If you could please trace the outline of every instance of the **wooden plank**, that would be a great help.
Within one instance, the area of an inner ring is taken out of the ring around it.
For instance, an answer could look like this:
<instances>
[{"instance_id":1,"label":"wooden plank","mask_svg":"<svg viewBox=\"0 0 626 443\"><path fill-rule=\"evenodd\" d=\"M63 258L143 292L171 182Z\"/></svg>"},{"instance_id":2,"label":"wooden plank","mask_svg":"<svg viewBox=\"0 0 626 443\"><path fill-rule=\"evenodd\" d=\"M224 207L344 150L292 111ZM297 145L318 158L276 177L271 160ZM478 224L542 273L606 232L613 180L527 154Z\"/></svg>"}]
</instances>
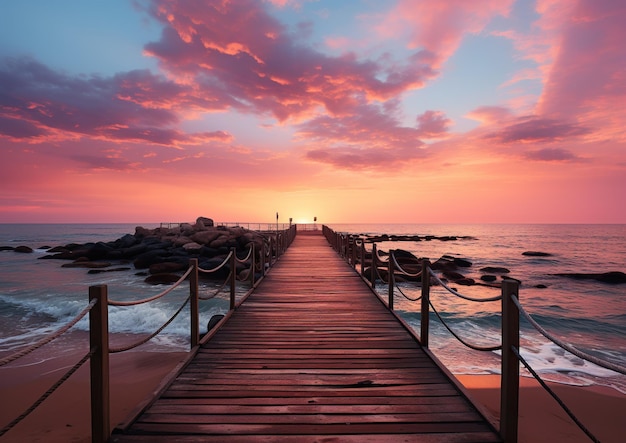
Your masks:
<instances>
[{"instance_id":1,"label":"wooden plank","mask_svg":"<svg viewBox=\"0 0 626 443\"><path fill-rule=\"evenodd\" d=\"M117 432L111 441L190 441L311 442L315 441L370 442L407 441L442 442L492 442L501 441L493 428L457 389L444 372L422 350L419 345L350 267L338 257L319 235L298 237L258 287L209 340L163 394L123 433Z\"/></svg>"}]
</instances>

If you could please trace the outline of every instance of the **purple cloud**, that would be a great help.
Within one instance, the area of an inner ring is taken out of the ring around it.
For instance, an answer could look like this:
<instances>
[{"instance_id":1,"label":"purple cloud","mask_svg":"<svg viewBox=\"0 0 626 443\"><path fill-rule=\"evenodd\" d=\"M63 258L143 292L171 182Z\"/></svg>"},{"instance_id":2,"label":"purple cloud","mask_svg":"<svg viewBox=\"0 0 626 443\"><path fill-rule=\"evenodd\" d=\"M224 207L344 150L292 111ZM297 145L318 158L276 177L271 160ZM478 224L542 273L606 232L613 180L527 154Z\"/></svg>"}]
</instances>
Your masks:
<instances>
[{"instance_id":1,"label":"purple cloud","mask_svg":"<svg viewBox=\"0 0 626 443\"><path fill-rule=\"evenodd\" d=\"M589 129L575 124L548 118L536 117L524 117L516 119L515 123L506 125L491 133L485 137L495 139L503 143L530 142L544 142L542 143L557 141L569 138L577 137L590 133Z\"/></svg>"}]
</instances>

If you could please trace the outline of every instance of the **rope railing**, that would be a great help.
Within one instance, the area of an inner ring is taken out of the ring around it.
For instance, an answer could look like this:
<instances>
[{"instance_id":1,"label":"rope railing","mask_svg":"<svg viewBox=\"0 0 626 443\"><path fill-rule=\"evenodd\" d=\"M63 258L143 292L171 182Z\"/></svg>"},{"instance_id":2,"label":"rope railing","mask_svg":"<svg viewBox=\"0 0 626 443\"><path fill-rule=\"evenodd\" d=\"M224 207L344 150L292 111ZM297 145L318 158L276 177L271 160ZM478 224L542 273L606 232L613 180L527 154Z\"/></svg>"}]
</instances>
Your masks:
<instances>
[{"instance_id":1,"label":"rope railing","mask_svg":"<svg viewBox=\"0 0 626 443\"><path fill-rule=\"evenodd\" d=\"M487 352L491 352L502 349L502 345L485 346L473 345L461 338L458 334L454 332L452 328L448 325L435 308L431 301L429 301L430 307L445 328L461 343L467 347L474 350L478 351Z\"/></svg>"},{"instance_id":2,"label":"rope railing","mask_svg":"<svg viewBox=\"0 0 626 443\"><path fill-rule=\"evenodd\" d=\"M421 332L419 339L423 348L428 348L429 334L429 312L432 311L446 329L461 343L471 349L486 352L502 351L500 426L500 434L507 443L517 443L520 362L540 384L558 403L577 426L594 442L599 441L567 407L561 399L557 396L523 357L520 352L519 338L520 334L519 320L522 315L529 324L548 340L568 352L584 360L621 374L626 374L626 368L584 352L566 343L549 333L534 320L523 308L518 297L519 281L512 279L503 279L501 294L492 297L480 298L467 296L451 288L435 273L427 259L422 259L422 270L418 273L408 273L398 262L392 249L388 262L380 260L375 242L372 246L371 272L367 277L363 264L365 253L365 247L363 242L361 248L362 266L360 274L363 279L375 292L376 278L388 284L388 309L393 310L394 292L398 291L406 299L412 301L421 301ZM431 280L453 295L470 302L491 302L502 301L502 344L491 346L480 346L467 342L449 326L436 309L431 300L430 293ZM323 232L332 247L349 263L355 264L351 256L349 235L337 233L324 225ZM408 297L396 283L394 277L395 273L417 279L421 274L421 295L415 299ZM379 265L388 265L388 277L386 281L380 277Z\"/></svg>"},{"instance_id":3,"label":"rope railing","mask_svg":"<svg viewBox=\"0 0 626 443\"><path fill-rule=\"evenodd\" d=\"M562 409L579 428L595 443L600 443L600 440L595 437L588 429L574 414L569 408L539 375L522 356L517 348L512 347L512 349L518 359L537 381L559 405Z\"/></svg>"},{"instance_id":4,"label":"rope railing","mask_svg":"<svg viewBox=\"0 0 626 443\"><path fill-rule=\"evenodd\" d=\"M93 350L87 353L56 382L20 415L0 430L0 437L10 430L18 424L35 410L66 381L84 364L93 356Z\"/></svg>"},{"instance_id":5,"label":"rope railing","mask_svg":"<svg viewBox=\"0 0 626 443\"><path fill-rule=\"evenodd\" d=\"M171 324L174 319L181 313L184 307L188 304L190 300L190 296L185 299L185 300L179 309L160 327L154 332L145 337L138 341L131 344L125 346L115 347L109 346L109 353L119 353L127 351L138 347L146 343L155 337L163 331L167 326Z\"/></svg>"},{"instance_id":6,"label":"rope railing","mask_svg":"<svg viewBox=\"0 0 626 443\"><path fill-rule=\"evenodd\" d=\"M198 272L208 274L217 272L219 270L226 265L229 261L231 257L231 255L235 252L231 251L229 253L220 264L215 267L211 269L204 269L200 267L198 267Z\"/></svg>"},{"instance_id":7,"label":"rope railing","mask_svg":"<svg viewBox=\"0 0 626 443\"><path fill-rule=\"evenodd\" d=\"M38 341L27 347L22 349L19 351L0 360L0 367L25 356L58 338L71 328L89 313L89 312L98 301L92 300L86 307L69 322L65 325L57 330L49 334Z\"/></svg>"},{"instance_id":8,"label":"rope railing","mask_svg":"<svg viewBox=\"0 0 626 443\"><path fill-rule=\"evenodd\" d=\"M497 296L485 298L477 298L466 296L451 288L435 274L433 270L429 266L429 272L430 276L434 278L436 282L440 285L450 293L458 297L468 301L477 302L490 302L499 301L503 299L501 294Z\"/></svg>"},{"instance_id":9,"label":"rope railing","mask_svg":"<svg viewBox=\"0 0 626 443\"><path fill-rule=\"evenodd\" d=\"M119 301L109 300L108 303L109 306L134 306L138 305L143 304L157 300L163 297L171 292L181 284L189 275L194 268L190 266L184 274L174 283L167 289L151 297L139 300L129 301Z\"/></svg>"},{"instance_id":10,"label":"rope railing","mask_svg":"<svg viewBox=\"0 0 626 443\"><path fill-rule=\"evenodd\" d=\"M601 359L597 357L581 351L559 339L548 332L535 321L521 305L517 297L512 297L512 301L518 308L520 312L524 317L541 335L564 350L567 351L583 360L588 361L596 365L613 371L626 376L626 367L621 366Z\"/></svg>"},{"instance_id":11,"label":"rope railing","mask_svg":"<svg viewBox=\"0 0 626 443\"><path fill-rule=\"evenodd\" d=\"M92 442L107 442L110 437L109 384L109 372L108 355L127 351L143 345L158 335L177 318L186 306L190 303L191 317L191 348L199 346L199 316L198 301L212 299L229 283L231 287L231 311L237 307L234 300L236 280L235 262L250 263L250 293L264 276L266 266L271 267L292 242L296 234L296 225L282 231L271 230L264 240L262 250L256 252L252 242L244 259L238 259L234 247L221 264L212 269L199 268L197 259L190 259L190 265L177 281L165 290L153 296L139 300L129 301L109 300L107 285L89 286L89 304L66 325L27 347L0 360L0 366L11 363L51 342L66 332L89 313L90 351L22 414L0 430L1 437L33 411L86 362L91 359L90 367L92 438ZM136 342L123 346L110 346L108 326L108 306L124 307L137 306L161 299L170 293L188 279L189 281L189 295L174 314L154 332ZM227 265L231 265L229 275L212 296L200 298L198 288L198 273L209 274L217 272ZM257 282L256 273L257 268L261 270L261 277ZM257 254L260 260L256 260Z\"/></svg>"}]
</instances>

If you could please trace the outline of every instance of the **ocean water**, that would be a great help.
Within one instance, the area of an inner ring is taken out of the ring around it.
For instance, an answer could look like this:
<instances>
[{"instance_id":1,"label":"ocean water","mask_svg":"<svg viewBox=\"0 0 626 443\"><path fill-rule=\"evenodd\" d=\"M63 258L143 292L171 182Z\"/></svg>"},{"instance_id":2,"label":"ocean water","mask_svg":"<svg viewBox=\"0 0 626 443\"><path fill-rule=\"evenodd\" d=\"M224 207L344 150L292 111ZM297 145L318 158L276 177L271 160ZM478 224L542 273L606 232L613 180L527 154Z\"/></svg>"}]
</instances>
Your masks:
<instances>
[{"instance_id":1,"label":"ocean water","mask_svg":"<svg viewBox=\"0 0 626 443\"><path fill-rule=\"evenodd\" d=\"M333 230L352 233L467 236L472 238L453 241L385 242L377 244L379 250L404 249L435 261L443 255L465 258L474 264L461 270L467 276L478 280L483 266L502 266L512 270L508 275L521 281L520 300L526 311L550 333L581 350L626 367L626 284L614 285L588 280L575 280L553 275L559 273L598 273L612 271L626 272L626 225L505 225L331 224ZM108 284L109 299L122 300L141 299L161 292L164 287L145 284L134 270L90 275L85 268L60 268L65 261L37 259L47 253L42 247L94 241L111 241L134 231L137 225L152 228L155 224L137 224L35 225L0 224L0 246L30 246L36 250L33 254L0 251L0 358L12 353L41 336L64 325L87 305L89 285ZM522 321L522 354L545 379L569 384L613 386L626 394L626 377L583 361L550 343ZM470 303L453 296L435 286L431 291L432 302L451 327L468 342L484 346L500 343L500 303ZM137 307L111 308L109 316L112 343L120 344L156 330L175 312L188 295L188 285L184 284L157 302ZM499 352L474 352L459 344L432 315L430 348L454 374L491 374L500 372ZM178 351L188 348L189 314L186 310L156 339L139 349ZM201 302L201 325L206 325L212 315L227 313L229 303L227 290L209 300ZM409 325L419 332L420 318L419 303L411 302L396 291L395 306ZM499 289L482 286L458 286L460 293L475 297L489 297L499 294ZM401 289L410 299L419 296L420 288L410 283L399 283ZM203 281L200 290L203 295L212 295L219 284ZM525 251L539 251L551 254L547 257L528 257L521 254ZM82 338L89 327L84 319L75 328ZM387 298L387 287L381 284L377 287L381 297ZM62 345L71 348L78 340L69 340Z\"/></svg>"},{"instance_id":2,"label":"ocean water","mask_svg":"<svg viewBox=\"0 0 626 443\"><path fill-rule=\"evenodd\" d=\"M579 280L553 275L561 273L602 273L612 271L626 272L626 225L373 225L337 224L329 226L336 231L358 234L397 234L449 236L467 236L472 238L453 241L383 242L376 244L379 250L404 249L434 262L444 254L472 261L472 267L458 269L466 276L480 281L480 269L487 266L507 267L511 272L507 275L521 281L519 299L524 309L550 334L587 353L626 368L626 284L608 284L590 280ZM526 320L521 319L521 354L544 379L568 384L613 386L626 394L626 377L582 360L564 351L540 335ZM500 341L500 302L482 303L469 302L452 295L441 287L431 287L431 301L446 323L467 342L481 346L497 345ZM441 361L455 374L487 374L500 373L499 352L479 352L468 349L454 338L431 312L431 327L430 347ZM420 297L420 287L410 283L400 283L399 287L406 297L394 291L394 306L419 335L420 319L420 303L406 299ZM483 286L451 286L462 294L478 298L498 296L500 289ZM550 253L545 257L531 257L523 255L526 250ZM388 299L388 287L382 283L376 290L382 298Z\"/></svg>"}]
</instances>

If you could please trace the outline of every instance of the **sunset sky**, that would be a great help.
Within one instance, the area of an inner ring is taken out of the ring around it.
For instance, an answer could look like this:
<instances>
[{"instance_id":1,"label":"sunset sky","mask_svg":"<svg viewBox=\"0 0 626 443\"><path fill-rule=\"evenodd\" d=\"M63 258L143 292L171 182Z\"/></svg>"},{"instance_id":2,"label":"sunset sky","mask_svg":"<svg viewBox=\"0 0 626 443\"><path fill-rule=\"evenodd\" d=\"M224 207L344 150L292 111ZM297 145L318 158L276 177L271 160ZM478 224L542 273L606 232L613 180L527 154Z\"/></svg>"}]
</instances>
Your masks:
<instances>
[{"instance_id":1,"label":"sunset sky","mask_svg":"<svg viewBox=\"0 0 626 443\"><path fill-rule=\"evenodd\" d=\"M334 223L344 222L463 223L626 223L626 3L622 0L142 0L22 0L0 2L0 222L179 222L206 216L219 221L272 222L277 211L282 221Z\"/></svg>"}]
</instances>

